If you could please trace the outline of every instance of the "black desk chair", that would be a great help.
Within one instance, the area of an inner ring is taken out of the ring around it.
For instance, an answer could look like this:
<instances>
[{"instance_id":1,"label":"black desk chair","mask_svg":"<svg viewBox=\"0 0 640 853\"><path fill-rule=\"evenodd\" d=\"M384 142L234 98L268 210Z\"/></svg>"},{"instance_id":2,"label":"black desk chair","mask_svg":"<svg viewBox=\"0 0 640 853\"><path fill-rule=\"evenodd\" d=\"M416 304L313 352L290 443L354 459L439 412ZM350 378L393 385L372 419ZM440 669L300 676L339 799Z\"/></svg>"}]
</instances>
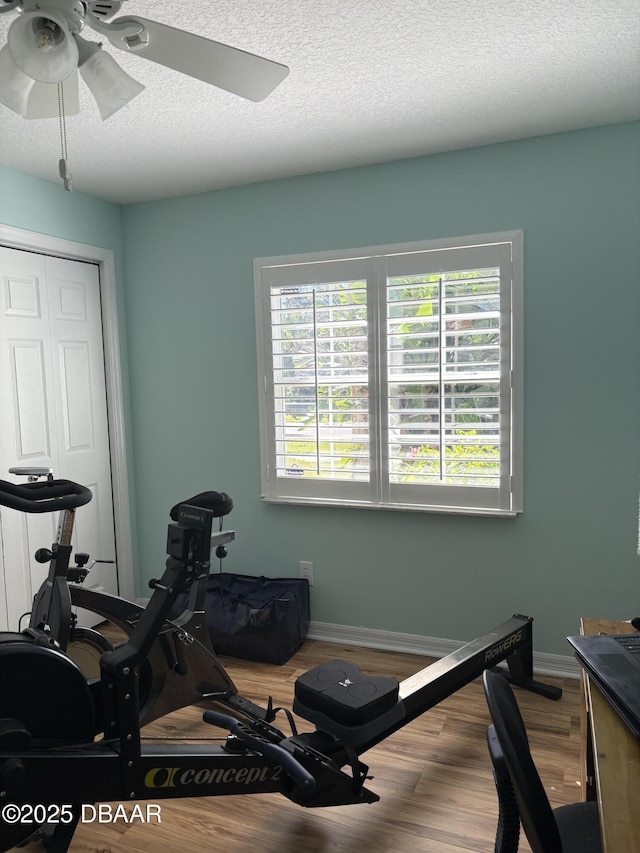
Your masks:
<instances>
[{"instance_id":1,"label":"black desk chair","mask_svg":"<svg viewBox=\"0 0 640 853\"><path fill-rule=\"evenodd\" d=\"M552 810L531 755L526 730L511 686L500 673L486 670L483 676L484 690L493 724L488 731L488 746L493 765L499 804L499 817L495 853L517 853L521 823L533 853L602 853L602 847L597 802L579 802Z\"/></svg>"}]
</instances>

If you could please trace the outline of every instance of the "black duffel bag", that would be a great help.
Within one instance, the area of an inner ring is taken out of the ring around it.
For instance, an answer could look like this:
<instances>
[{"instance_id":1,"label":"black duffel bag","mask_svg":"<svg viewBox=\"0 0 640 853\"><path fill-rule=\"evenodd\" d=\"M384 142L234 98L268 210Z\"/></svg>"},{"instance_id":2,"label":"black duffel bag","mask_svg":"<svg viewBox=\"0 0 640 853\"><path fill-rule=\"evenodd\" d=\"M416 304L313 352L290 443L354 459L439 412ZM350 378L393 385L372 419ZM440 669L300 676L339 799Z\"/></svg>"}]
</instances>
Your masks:
<instances>
[{"instance_id":1,"label":"black duffel bag","mask_svg":"<svg viewBox=\"0 0 640 853\"><path fill-rule=\"evenodd\" d=\"M217 654L270 663L283 664L299 649L309 629L310 615L309 585L307 579L258 577L229 573L220 573L209 576L205 605L206 623L213 646ZM186 597L179 597L173 614L186 607Z\"/></svg>"}]
</instances>

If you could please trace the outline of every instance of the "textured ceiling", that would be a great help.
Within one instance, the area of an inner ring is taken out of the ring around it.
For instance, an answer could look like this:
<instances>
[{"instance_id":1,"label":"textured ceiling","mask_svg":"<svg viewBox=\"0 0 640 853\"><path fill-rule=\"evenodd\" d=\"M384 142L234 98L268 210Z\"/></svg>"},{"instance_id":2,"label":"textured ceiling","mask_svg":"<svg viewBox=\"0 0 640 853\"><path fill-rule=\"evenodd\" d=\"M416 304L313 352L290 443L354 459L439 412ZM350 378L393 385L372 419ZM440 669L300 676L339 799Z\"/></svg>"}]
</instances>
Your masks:
<instances>
[{"instance_id":1,"label":"textured ceiling","mask_svg":"<svg viewBox=\"0 0 640 853\"><path fill-rule=\"evenodd\" d=\"M120 13L151 18L289 65L290 75L266 100L255 104L104 44L124 69L147 87L137 98L103 123L88 88L81 82L81 113L67 119L68 159L75 189L120 204L199 192L256 181L367 164L640 118L640 0L356 0L128 0ZM0 163L57 182L60 138L57 119L26 121L0 104ZM0 15L0 46L15 14ZM98 35L86 27L82 35L98 41Z\"/></svg>"}]
</instances>

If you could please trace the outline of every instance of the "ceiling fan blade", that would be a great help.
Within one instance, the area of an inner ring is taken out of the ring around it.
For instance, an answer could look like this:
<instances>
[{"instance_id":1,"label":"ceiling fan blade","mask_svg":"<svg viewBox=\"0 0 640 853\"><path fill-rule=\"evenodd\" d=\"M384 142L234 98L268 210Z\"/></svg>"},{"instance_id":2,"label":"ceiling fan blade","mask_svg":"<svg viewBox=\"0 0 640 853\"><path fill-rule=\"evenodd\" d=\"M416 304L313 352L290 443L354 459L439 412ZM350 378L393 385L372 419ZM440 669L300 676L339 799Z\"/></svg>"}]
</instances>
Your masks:
<instances>
[{"instance_id":1,"label":"ceiling fan blade","mask_svg":"<svg viewBox=\"0 0 640 853\"><path fill-rule=\"evenodd\" d=\"M284 65L224 44L138 16L118 17L100 29L110 40L115 47L128 51L232 93L253 101L261 101L288 75L289 69ZM127 35L137 24L143 28L138 37L131 37Z\"/></svg>"}]
</instances>

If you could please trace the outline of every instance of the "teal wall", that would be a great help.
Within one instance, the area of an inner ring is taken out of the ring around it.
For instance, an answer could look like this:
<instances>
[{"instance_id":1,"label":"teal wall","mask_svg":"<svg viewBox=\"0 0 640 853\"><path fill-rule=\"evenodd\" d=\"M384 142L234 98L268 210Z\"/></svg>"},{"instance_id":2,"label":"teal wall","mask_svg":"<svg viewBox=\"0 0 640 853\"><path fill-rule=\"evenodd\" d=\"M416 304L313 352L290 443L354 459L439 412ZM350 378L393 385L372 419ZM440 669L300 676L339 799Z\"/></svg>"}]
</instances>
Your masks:
<instances>
[{"instance_id":1,"label":"teal wall","mask_svg":"<svg viewBox=\"0 0 640 853\"><path fill-rule=\"evenodd\" d=\"M119 206L76 192L66 192L61 184L39 179L0 165L0 223L27 230L112 250L114 250L119 282L122 282L122 251L121 210Z\"/></svg>"},{"instance_id":2,"label":"teal wall","mask_svg":"<svg viewBox=\"0 0 640 853\"><path fill-rule=\"evenodd\" d=\"M536 650L568 655L565 635L576 631L580 614L628 618L640 613L640 561L636 554L640 455L639 319L640 221L640 124L633 123L532 139L375 166L290 179L128 207L122 210L138 530L140 544L139 587L162 566L168 508L175 502L203 489L228 490L237 504L229 522L238 535L225 564L229 571L296 576L298 560L313 560L312 618L319 621L463 640L478 636L516 611L534 616ZM252 258L523 228L525 234L525 514L510 520L422 513L266 505L260 501L258 414Z\"/></svg>"},{"instance_id":3,"label":"teal wall","mask_svg":"<svg viewBox=\"0 0 640 853\"><path fill-rule=\"evenodd\" d=\"M574 631L581 613L626 618L640 614L640 559L636 556L640 420L640 287L640 124L634 123L539 138L363 168L297 178L121 208L0 166L0 223L112 249L115 253L126 399L132 391L128 428L135 525L139 538L138 589L162 569L168 508L202 488L224 489L233 495L236 506L230 522L238 535L225 564L230 571L296 576L298 560L313 560L312 616L314 620L461 640L474 638L516 611L534 615L536 650L568 654L564 636ZM522 228L525 236L525 513L514 520L414 513L265 505L260 498L252 260L257 257L471 234Z\"/></svg>"}]
</instances>

